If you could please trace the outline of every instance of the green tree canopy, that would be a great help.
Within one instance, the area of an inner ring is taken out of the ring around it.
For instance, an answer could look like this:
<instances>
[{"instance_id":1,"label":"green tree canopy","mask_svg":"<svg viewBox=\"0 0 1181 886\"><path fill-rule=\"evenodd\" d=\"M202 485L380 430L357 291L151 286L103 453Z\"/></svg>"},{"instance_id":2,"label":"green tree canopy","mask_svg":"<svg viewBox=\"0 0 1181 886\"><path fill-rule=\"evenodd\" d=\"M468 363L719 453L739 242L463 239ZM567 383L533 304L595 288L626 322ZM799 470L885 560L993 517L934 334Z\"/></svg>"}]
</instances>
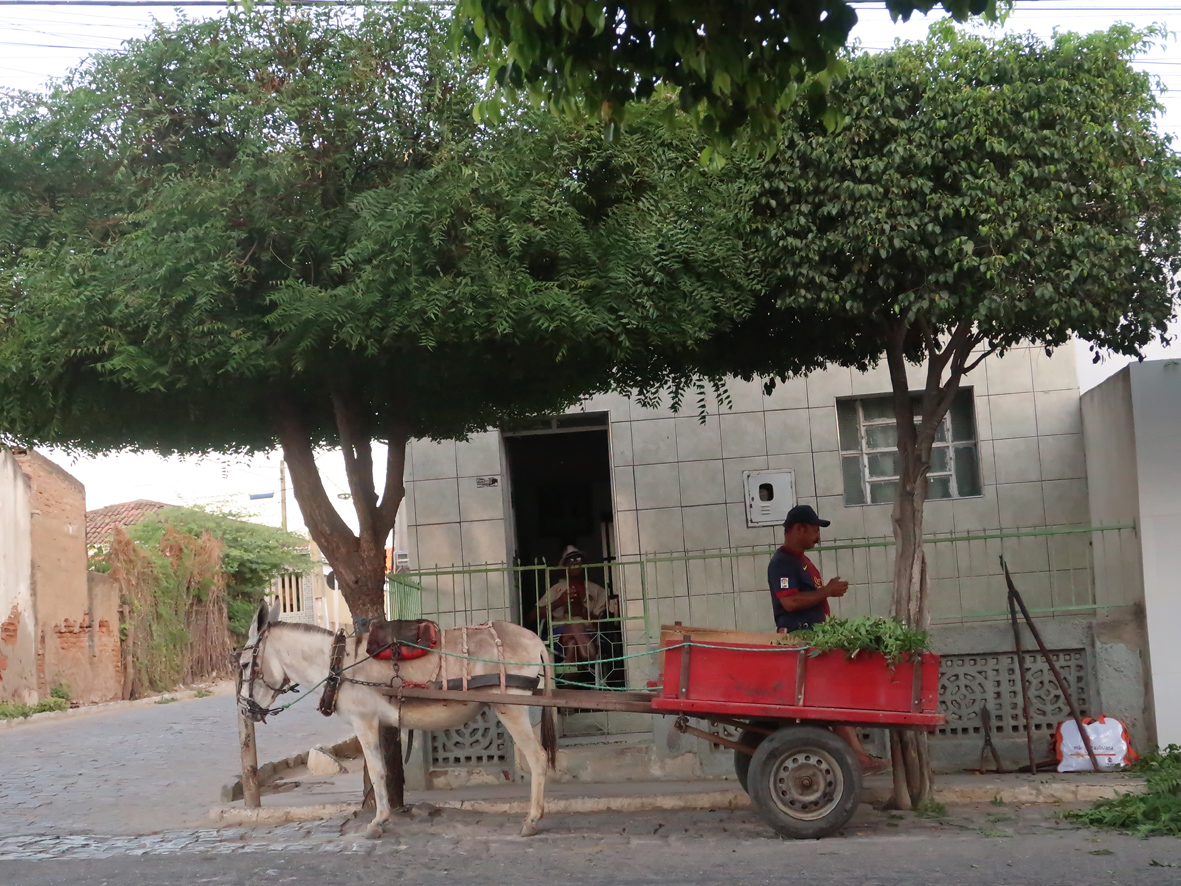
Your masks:
<instances>
[{"instance_id":1,"label":"green tree canopy","mask_svg":"<svg viewBox=\"0 0 1181 886\"><path fill-rule=\"evenodd\" d=\"M890 373L898 438L898 483L892 518L897 541L894 612L914 627L926 626L927 571L921 540L932 443L966 373L986 357L1027 341L1051 350L1077 337L1130 356L1166 330L1175 310L1181 259L1181 161L1153 124L1158 105L1150 78L1129 63L1156 34L1119 27L1086 36L1064 33L1047 42L1025 35L988 40L939 26L928 41L858 58L834 92L850 119L832 135L803 107L794 108L773 161L746 167L760 185L755 207L761 290L746 321L669 364L671 376L688 385L695 375L783 378L792 372L797 342L805 338L827 362L864 369L885 356ZM910 391L907 362L924 366L920 391ZM917 803L927 789L921 780L910 785Z\"/></svg>"},{"instance_id":2,"label":"green tree canopy","mask_svg":"<svg viewBox=\"0 0 1181 886\"><path fill-rule=\"evenodd\" d=\"M305 522L339 577L354 616L382 612L383 550L401 500L405 441L412 436L452 437L527 415L549 412L612 384L614 367L631 355L701 341L746 298L743 230L749 217L745 182L705 175L695 163L701 148L694 130L640 117L631 138L615 143L540 111L520 111L499 128L474 123L475 68L449 51L439 18L419 5L347 13L321 9L232 12L222 19L158 29L120 55L100 56L46 95L23 95L7 104L0 130L0 430L18 440L94 452L124 448L186 453L252 451L282 445ZM312 453L322 446L342 449L360 531L355 533L338 515L316 472ZM389 442L384 489L375 485L372 440Z\"/></svg>"},{"instance_id":3,"label":"green tree canopy","mask_svg":"<svg viewBox=\"0 0 1181 886\"><path fill-rule=\"evenodd\" d=\"M836 109L826 112L826 89L832 76L845 70L840 57L858 17L851 3L843 0L786 0L623 0L611 4L578 0L456 0L456 21L463 44L486 49L492 82L512 95L523 92L564 113L600 115L612 130L624 121L627 107L652 96L661 84L678 91L680 108L694 117L716 148L726 151L742 126L749 128L755 142L775 143L781 110L806 85L810 111L834 126L840 117ZM894 19L907 19L915 11L927 12L939 5L961 22L973 14L996 18L997 0L883 0Z\"/></svg>"}]
</instances>

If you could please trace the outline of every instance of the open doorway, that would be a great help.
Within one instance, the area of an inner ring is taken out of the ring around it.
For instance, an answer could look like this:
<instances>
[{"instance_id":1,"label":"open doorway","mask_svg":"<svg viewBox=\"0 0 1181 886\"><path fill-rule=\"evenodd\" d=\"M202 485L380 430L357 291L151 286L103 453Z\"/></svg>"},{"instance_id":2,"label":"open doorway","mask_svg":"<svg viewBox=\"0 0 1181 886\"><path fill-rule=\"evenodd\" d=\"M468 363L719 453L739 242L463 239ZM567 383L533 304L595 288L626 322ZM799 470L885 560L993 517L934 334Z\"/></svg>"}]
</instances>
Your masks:
<instances>
[{"instance_id":1,"label":"open doorway","mask_svg":"<svg viewBox=\"0 0 1181 886\"><path fill-rule=\"evenodd\" d=\"M605 588L609 601L616 597L612 572L615 545L607 415L585 414L542 420L531 427L504 433L514 520L515 564L526 568L517 572L520 611L524 625L540 632L560 660L565 651L542 613L529 618L550 586L568 576L558 566L564 551L572 545L585 555L584 578ZM623 647L619 620L608 617L590 622L597 662L575 662L575 655L558 670L568 683L623 687L627 676L617 659Z\"/></svg>"}]
</instances>

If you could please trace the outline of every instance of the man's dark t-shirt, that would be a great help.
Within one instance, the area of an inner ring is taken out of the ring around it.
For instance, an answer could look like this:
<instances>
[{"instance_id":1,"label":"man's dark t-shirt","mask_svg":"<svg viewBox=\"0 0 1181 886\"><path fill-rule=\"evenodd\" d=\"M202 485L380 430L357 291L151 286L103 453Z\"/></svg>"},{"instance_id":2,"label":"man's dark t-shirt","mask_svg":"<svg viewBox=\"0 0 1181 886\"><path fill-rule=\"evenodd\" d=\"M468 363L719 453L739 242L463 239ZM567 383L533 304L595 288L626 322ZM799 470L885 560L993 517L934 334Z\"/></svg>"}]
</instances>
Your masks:
<instances>
[{"instance_id":1,"label":"man's dark t-shirt","mask_svg":"<svg viewBox=\"0 0 1181 886\"><path fill-rule=\"evenodd\" d=\"M792 611L785 610L781 603L782 598L801 592L815 591L821 582L820 572L805 555L793 553L781 546L771 558L768 568L768 578L776 627L792 631L799 630L824 621L831 614L827 600L805 609Z\"/></svg>"}]
</instances>

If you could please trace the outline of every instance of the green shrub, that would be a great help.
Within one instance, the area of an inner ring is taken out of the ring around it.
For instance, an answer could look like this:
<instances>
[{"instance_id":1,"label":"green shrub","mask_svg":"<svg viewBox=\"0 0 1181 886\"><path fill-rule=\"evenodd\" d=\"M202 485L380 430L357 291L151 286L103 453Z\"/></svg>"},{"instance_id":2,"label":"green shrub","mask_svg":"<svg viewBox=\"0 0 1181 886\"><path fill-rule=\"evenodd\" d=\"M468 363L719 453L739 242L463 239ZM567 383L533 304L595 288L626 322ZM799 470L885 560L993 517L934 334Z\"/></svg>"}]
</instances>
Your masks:
<instances>
[{"instance_id":1,"label":"green shrub","mask_svg":"<svg viewBox=\"0 0 1181 886\"><path fill-rule=\"evenodd\" d=\"M35 714L53 711L63 711L68 709L69 705L66 699L51 697L31 705L22 703L0 702L0 720L10 720L20 718L27 718Z\"/></svg>"},{"instance_id":2,"label":"green shrub","mask_svg":"<svg viewBox=\"0 0 1181 886\"><path fill-rule=\"evenodd\" d=\"M1134 833L1142 837L1157 836L1181 836L1181 746L1171 744L1162 751L1146 754L1131 770L1146 778L1146 792L1142 794L1124 793L1114 798L1097 800L1089 809L1066 812L1063 818L1087 826Z\"/></svg>"},{"instance_id":3,"label":"green shrub","mask_svg":"<svg viewBox=\"0 0 1181 886\"><path fill-rule=\"evenodd\" d=\"M61 681L54 686L50 691L50 696L56 699L60 699L68 702L71 698L71 694L69 685L66 681Z\"/></svg>"}]
</instances>

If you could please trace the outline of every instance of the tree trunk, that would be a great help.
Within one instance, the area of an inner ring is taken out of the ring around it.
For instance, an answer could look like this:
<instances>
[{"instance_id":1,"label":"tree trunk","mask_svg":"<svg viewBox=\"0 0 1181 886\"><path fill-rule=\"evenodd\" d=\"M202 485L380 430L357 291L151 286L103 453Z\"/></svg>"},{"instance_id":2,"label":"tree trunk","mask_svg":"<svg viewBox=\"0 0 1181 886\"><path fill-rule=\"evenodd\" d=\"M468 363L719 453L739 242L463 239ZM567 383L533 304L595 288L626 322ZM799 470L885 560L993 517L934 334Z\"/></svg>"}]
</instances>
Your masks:
<instances>
[{"instance_id":1,"label":"tree trunk","mask_svg":"<svg viewBox=\"0 0 1181 886\"><path fill-rule=\"evenodd\" d=\"M297 407L291 401L279 405L280 440L291 476L293 492L309 532L335 572L358 634L367 630L372 621L386 618L386 542L393 530L395 518L404 495L404 464L408 435L404 425L393 423L387 428L387 463L383 494L379 501L374 479L369 421L356 398L350 397L347 389L336 390L332 397L339 439L359 529L356 533L342 519L326 493L315 462L310 435ZM382 726L378 733L386 763L386 788L394 809L403 805L404 787L399 728ZM364 803L369 803L369 777L366 769Z\"/></svg>"}]
</instances>

